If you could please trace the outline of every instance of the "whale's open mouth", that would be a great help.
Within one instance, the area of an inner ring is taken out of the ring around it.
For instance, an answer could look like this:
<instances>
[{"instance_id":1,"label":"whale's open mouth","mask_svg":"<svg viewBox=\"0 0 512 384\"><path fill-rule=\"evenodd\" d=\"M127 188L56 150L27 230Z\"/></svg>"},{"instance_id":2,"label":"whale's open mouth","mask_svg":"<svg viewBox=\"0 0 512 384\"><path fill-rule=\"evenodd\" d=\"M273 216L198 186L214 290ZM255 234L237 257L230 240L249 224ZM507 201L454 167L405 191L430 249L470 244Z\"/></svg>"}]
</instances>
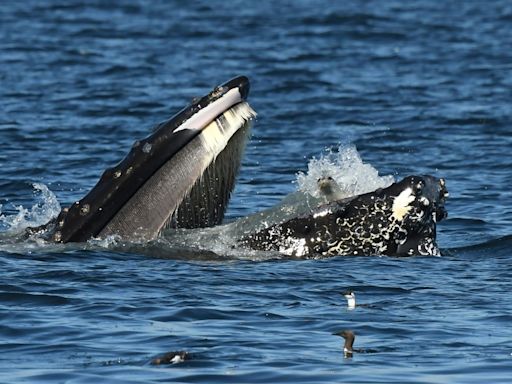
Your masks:
<instances>
[{"instance_id":1,"label":"whale's open mouth","mask_svg":"<svg viewBox=\"0 0 512 384\"><path fill-rule=\"evenodd\" d=\"M55 223L52 239L58 242L74 242L85 241L93 237L115 235L125 239L149 240L155 238L165 226L184 227L200 227L216 225L221 222L237 175L251 120L257 116L246 101L249 90L249 80L242 76L230 80L194 102L167 121L159 125L154 133L142 140L135 142L130 152L120 163L104 172L96 186L81 200L62 210Z\"/></svg>"}]
</instances>

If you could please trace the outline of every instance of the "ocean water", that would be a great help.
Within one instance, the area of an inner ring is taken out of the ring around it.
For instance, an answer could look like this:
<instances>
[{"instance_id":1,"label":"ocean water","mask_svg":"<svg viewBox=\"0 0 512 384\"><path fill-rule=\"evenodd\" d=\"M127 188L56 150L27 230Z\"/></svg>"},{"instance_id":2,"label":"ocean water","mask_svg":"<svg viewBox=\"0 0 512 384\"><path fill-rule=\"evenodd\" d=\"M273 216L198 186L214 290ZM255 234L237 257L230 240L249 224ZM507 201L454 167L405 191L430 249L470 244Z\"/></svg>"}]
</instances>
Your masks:
<instances>
[{"instance_id":1,"label":"ocean water","mask_svg":"<svg viewBox=\"0 0 512 384\"><path fill-rule=\"evenodd\" d=\"M508 383L512 375L512 128L510 122L512 115L512 5L507 0L490 2L376 1L189 2L181 1L67 2L62 1L1 2L0 13L0 383L136 383L171 382L202 383L327 383L331 382ZM450 197L446 205L450 216L437 227L442 257L336 257L320 260L294 260L240 256L216 259L199 252L167 256L169 249L161 246L113 247L101 242L65 246L13 240L25 226L43 223L89 191L105 168L119 162L135 140L144 137L157 124L215 86L240 73L251 78L249 101L258 114L227 215L227 222L271 207L305 184L302 176L320 171L319 163L341 169L364 184L369 171L397 179L410 174L431 174L446 179ZM341 339L331 333L348 328L356 333L355 347L366 351L345 359ZM150 365L152 359L169 351L188 351L191 360L171 365ZM353 288L361 305L349 311L341 292ZM356 167L353 156L344 163L331 154L355 153L366 167Z\"/></svg>"}]
</instances>

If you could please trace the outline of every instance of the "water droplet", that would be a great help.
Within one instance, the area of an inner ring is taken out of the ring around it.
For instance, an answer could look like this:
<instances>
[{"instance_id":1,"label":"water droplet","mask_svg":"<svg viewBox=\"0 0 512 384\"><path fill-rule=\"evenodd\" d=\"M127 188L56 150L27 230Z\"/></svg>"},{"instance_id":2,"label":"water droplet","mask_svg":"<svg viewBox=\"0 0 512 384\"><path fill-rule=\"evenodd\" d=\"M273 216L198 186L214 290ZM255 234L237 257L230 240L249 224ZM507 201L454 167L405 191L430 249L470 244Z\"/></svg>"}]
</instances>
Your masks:
<instances>
[{"instance_id":1,"label":"water droplet","mask_svg":"<svg viewBox=\"0 0 512 384\"><path fill-rule=\"evenodd\" d=\"M122 173L122 172L118 170L119 171L116 171L113 175L114 179L116 179L120 177Z\"/></svg>"},{"instance_id":2,"label":"water droplet","mask_svg":"<svg viewBox=\"0 0 512 384\"><path fill-rule=\"evenodd\" d=\"M58 232L55 232L54 237L54 241L59 242L61 241L62 237L62 235L60 231L56 231Z\"/></svg>"}]
</instances>

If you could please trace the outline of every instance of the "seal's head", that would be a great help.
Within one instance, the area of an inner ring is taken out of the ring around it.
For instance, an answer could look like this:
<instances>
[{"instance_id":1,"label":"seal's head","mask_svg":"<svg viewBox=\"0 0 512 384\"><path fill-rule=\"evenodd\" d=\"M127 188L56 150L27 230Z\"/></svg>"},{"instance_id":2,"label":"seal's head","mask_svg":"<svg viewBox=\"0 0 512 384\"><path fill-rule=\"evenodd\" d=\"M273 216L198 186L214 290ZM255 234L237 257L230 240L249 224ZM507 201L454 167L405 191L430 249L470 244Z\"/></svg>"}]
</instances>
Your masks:
<instances>
[{"instance_id":1,"label":"seal's head","mask_svg":"<svg viewBox=\"0 0 512 384\"><path fill-rule=\"evenodd\" d=\"M317 185L320 196L323 196L327 202L335 201L342 198L343 196L342 190L335 180L330 176L324 176L317 179Z\"/></svg>"}]
</instances>

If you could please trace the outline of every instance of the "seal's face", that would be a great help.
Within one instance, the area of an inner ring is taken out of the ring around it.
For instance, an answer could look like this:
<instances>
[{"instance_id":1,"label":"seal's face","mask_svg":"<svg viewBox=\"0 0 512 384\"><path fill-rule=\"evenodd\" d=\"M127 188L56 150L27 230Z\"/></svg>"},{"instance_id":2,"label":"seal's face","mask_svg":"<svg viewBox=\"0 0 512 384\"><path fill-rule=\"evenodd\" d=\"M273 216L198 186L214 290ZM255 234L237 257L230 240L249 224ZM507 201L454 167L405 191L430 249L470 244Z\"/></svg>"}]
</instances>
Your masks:
<instances>
[{"instance_id":1,"label":"seal's face","mask_svg":"<svg viewBox=\"0 0 512 384\"><path fill-rule=\"evenodd\" d=\"M444 180L429 176L410 176L388 187L348 199L336 201L313 210L310 215L294 218L283 223L271 226L242 240L242 244L257 249L278 251L285 254L296 256L331 255L392 255L396 256L421 255L440 255L436 242L436 223L447 216L444 203L448 195Z\"/></svg>"}]
</instances>

